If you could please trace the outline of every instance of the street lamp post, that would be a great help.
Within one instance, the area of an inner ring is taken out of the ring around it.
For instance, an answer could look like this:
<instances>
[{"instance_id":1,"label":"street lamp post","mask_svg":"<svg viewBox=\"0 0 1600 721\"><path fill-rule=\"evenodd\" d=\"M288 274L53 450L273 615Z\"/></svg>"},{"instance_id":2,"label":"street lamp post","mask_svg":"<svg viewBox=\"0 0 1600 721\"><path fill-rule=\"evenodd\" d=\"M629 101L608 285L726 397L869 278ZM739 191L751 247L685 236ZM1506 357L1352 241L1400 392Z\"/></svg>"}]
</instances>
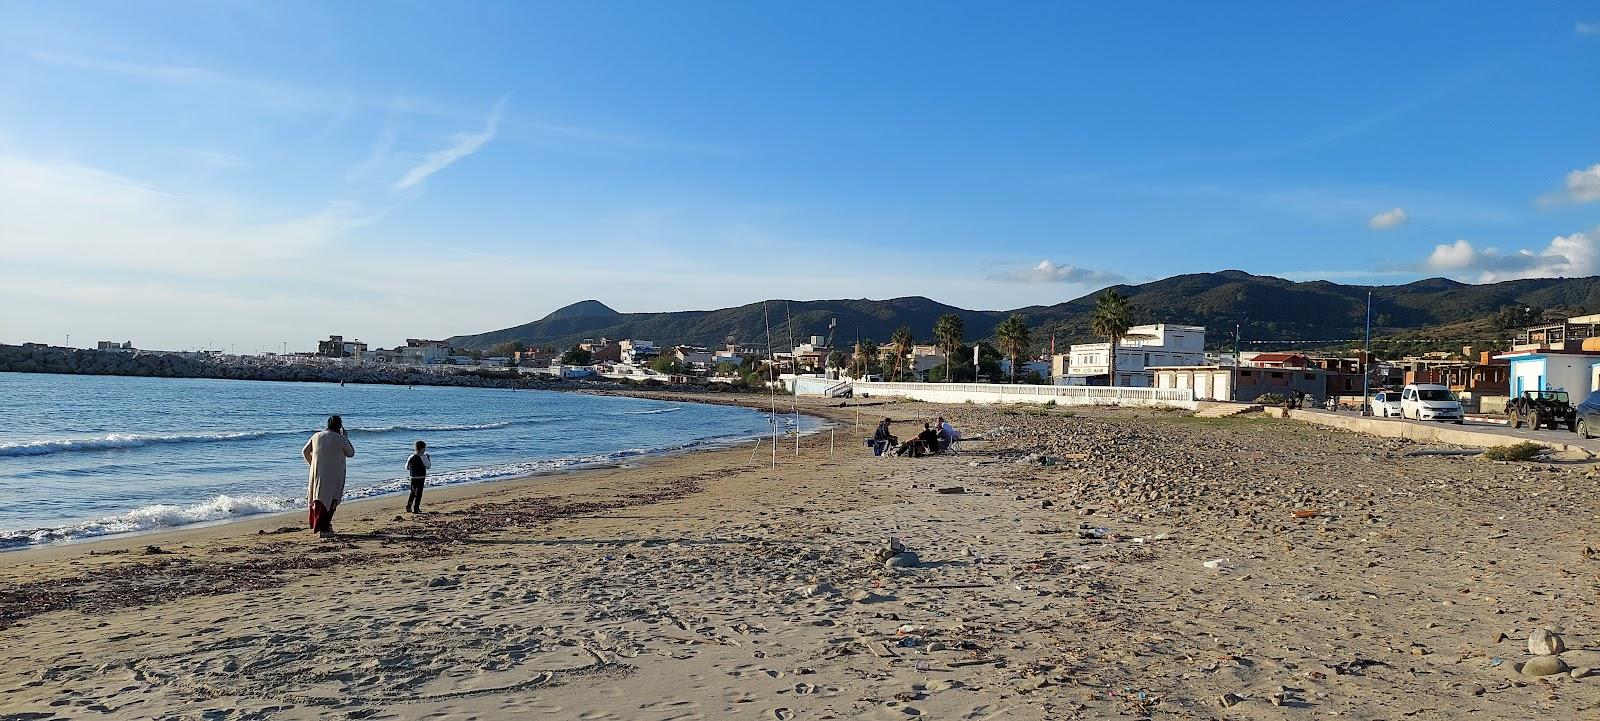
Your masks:
<instances>
[{"instance_id":1,"label":"street lamp post","mask_svg":"<svg viewBox=\"0 0 1600 721\"><path fill-rule=\"evenodd\" d=\"M1370 373L1371 355L1370 346L1371 324L1371 303L1372 293L1368 290L1365 326L1364 353L1362 365L1363 375L1363 397L1361 405L1361 415L1372 415L1369 403L1370 393Z\"/></svg>"}]
</instances>

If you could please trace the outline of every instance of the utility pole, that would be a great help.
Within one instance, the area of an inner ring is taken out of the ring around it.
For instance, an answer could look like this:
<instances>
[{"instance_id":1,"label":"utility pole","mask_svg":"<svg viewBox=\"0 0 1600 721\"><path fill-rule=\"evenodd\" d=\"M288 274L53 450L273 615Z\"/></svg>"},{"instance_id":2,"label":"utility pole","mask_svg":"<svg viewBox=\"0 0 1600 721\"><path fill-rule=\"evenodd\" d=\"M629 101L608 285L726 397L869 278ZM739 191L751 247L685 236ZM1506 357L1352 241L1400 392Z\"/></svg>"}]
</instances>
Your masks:
<instances>
[{"instance_id":1,"label":"utility pole","mask_svg":"<svg viewBox=\"0 0 1600 721\"><path fill-rule=\"evenodd\" d=\"M71 347L70 340L70 334L66 334L66 339L65 346L69 348Z\"/></svg>"},{"instance_id":2,"label":"utility pole","mask_svg":"<svg viewBox=\"0 0 1600 721\"><path fill-rule=\"evenodd\" d=\"M1367 302L1365 327L1364 351L1362 364L1363 378L1363 397L1361 405L1361 414L1366 417L1372 414L1369 406L1370 390L1370 372L1371 352L1370 347L1371 325L1371 304L1372 294L1370 290L1367 296Z\"/></svg>"},{"instance_id":3,"label":"utility pole","mask_svg":"<svg viewBox=\"0 0 1600 721\"><path fill-rule=\"evenodd\" d=\"M1237 323L1234 335L1234 347L1235 357L1232 365L1231 394L1233 396L1230 400L1238 398L1238 381L1239 373L1238 369L1241 362L1240 351L1240 333L1241 325Z\"/></svg>"}]
</instances>

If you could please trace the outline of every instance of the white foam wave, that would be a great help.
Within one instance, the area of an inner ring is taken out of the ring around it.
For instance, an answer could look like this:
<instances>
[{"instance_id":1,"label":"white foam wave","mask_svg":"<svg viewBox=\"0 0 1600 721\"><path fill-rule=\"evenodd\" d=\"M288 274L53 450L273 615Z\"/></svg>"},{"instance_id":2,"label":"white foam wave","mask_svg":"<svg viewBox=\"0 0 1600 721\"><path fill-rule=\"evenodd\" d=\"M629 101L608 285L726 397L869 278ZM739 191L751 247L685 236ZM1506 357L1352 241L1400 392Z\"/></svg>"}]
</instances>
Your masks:
<instances>
[{"instance_id":1,"label":"white foam wave","mask_svg":"<svg viewBox=\"0 0 1600 721\"><path fill-rule=\"evenodd\" d=\"M112 433L99 437L0 443L0 456L37 456L63 452L122 449L165 443L209 442L257 439L284 432L250 432L181 434L156 434Z\"/></svg>"},{"instance_id":2,"label":"white foam wave","mask_svg":"<svg viewBox=\"0 0 1600 721\"><path fill-rule=\"evenodd\" d=\"M505 421L492 423L461 425L397 425L367 428L351 428L350 432L363 433L418 432L436 432L482 430L496 429L509 427L518 423L528 423L534 421Z\"/></svg>"},{"instance_id":3,"label":"white foam wave","mask_svg":"<svg viewBox=\"0 0 1600 721\"><path fill-rule=\"evenodd\" d=\"M61 527L12 531L0 530L0 548L15 547L85 539L102 536L152 531L199 523L230 521L248 516L297 510L306 507L304 498L281 498L255 495L243 496L221 495L208 501L188 506L165 504L144 506L125 513ZM633 448L607 453L478 466L438 473L428 476L429 487L463 485L614 464L638 456L673 453L695 449L738 444L763 435L757 432L708 438L672 445L650 448ZM395 478L375 485L346 489L346 500L369 498L406 491L410 487L408 478Z\"/></svg>"},{"instance_id":4,"label":"white foam wave","mask_svg":"<svg viewBox=\"0 0 1600 721\"><path fill-rule=\"evenodd\" d=\"M231 520L247 516L293 510L304 507L303 499L274 498L265 496L239 496L221 495L208 501L188 506L161 504L140 507L128 512L56 528L0 532L0 547L49 543L118 534L149 531L207 522Z\"/></svg>"},{"instance_id":5,"label":"white foam wave","mask_svg":"<svg viewBox=\"0 0 1600 721\"><path fill-rule=\"evenodd\" d=\"M295 430L173 434L113 433L92 437L0 443L0 457L13 456L35 456L67 452L112 450L134 448L156 444L220 442L255 439L283 435L310 435L314 430ZM470 431L506 428L516 424L538 422L533 420L461 425L397 425L367 428L352 428L351 432L362 433Z\"/></svg>"},{"instance_id":6,"label":"white foam wave","mask_svg":"<svg viewBox=\"0 0 1600 721\"><path fill-rule=\"evenodd\" d=\"M669 408L656 409L636 411L625 411L624 414L629 415L648 415L675 412L683 409L680 407L673 407Z\"/></svg>"}]
</instances>

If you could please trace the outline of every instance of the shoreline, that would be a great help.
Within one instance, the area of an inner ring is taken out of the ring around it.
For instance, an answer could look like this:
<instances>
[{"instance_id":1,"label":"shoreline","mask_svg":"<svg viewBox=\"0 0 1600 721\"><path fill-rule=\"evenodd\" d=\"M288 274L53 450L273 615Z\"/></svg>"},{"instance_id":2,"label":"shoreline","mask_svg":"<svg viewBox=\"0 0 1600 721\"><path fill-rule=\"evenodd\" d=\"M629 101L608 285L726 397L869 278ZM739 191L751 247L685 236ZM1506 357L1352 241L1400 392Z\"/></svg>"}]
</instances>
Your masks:
<instances>
[{"instance_id":1,"label":"shoreline","mask_svg":"<svg viewBox=\"0 0 1600 721\"><path fill-rule=\"evenodd\" d=\"M0 559L0 691L9 712L35 718L233 718L281 721L322 718L857 718L861 719L1268 718L1309 714L1353 719L1574 718L1600 711L1600 617L1593 595L1594 558L1580 541L1600 531L1600 518L1585 510L1600 480L1596 462L1500 464L1455 455L1417 454L1418 444L1263 416L1207 419L1145 409L1036 409L914 403L883 408L899 435L938 414L980 440L950 456L874 458L853 434L831 453L826 435L812 435L773 465L746 447L684 454L633 465L462 487L429 496L420 515L401 514L398 496L351 505L332 543L268 518L165 534L153 554L142 539L53 547ZM1526 640L1544 627L1566 638L1556 674L1534 676ZM802 410L851 426L855 407L802 400ZM895 538L915 556L883 555Z\"/></svg>"},{"instance_id":2,"label":"shoreline","mask_svg":"<svg viewBox=\"0 0 1600 721\"><path fill-rule=\"evenodd\" d=\"M187 524L41 543L31 543L0 547L0 560L67 547L76 548L105 543L113 550L127 551L142 545L159 545L182 542L185 534L245 525L258 532L268 526L282 527L286 519L294 518L297 526L305 526L303 508L202 521ZM641 467L680 456L738 450L738 446L751 445L752 438L709 441L702 445L641 453L622 459L601 461L518 475L427 488L426 499L460 500L491 491L495 488L564 477L581 478L585 473ZM704 396L674 391L570 390L540 388L555 392L577 392L596 395L741 407L766 413L771 406L716 395ZM353 513L407 495L401 489L341 503L341 512ZM802 438L829 430L841 421L809 409L799 414L817 423L814 427L799 432ZM739 394L758 400L753 394ZM208 538L224 535L207 533Z\"/></svg>"}]
</instances>

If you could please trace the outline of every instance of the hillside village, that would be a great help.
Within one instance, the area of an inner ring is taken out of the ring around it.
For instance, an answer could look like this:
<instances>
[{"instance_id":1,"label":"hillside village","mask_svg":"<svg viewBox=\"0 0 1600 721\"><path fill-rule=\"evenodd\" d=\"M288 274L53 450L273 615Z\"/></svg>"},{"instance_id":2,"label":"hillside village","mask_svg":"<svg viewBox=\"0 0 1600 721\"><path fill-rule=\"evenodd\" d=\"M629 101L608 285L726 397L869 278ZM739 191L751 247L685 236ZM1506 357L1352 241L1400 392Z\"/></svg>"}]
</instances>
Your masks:
<instances>
[{"instance_id":1,"label":"hillside village","mask_svg":"<svg viewBox=\"0 0 1600 721\"><path fill-rule=\"evenodd\" d=\"M278 365L324 369L411 369L435 375L469 372L488 379L501 374L536 381L613 381L663 385L761 389L770 387L808 395L846 395L855 387L883 383L963 383L1164 389L1181 392L1196 401L1277 402L1301 395L1307 402L1358 405L1364 386L1373 392L1421 383L1443 385L1459 398L1466 413L1502 413L1508 398L1529 390L1562 390L1578 405L1600 385L1600 313L1526 325L1504 344L1487 348L1464 346L1455 352L1432 352L1387 358L1362 352L1324 353L1302 350L1234 350L1231 334L1218 339L1204 326L1164 323L1128 326L1117 339L1113 383L1110 341L1067 344L1036 338L1021 319L1008 319L1013 328L996 330L997 343L965 341L967 331L952 315L941 318L934 338L920 338L904 327L883 344L868 340L842 342L835 336L809 335L791 346L770 349L730 339L722 346L710 347L633 338L591 338L565 348L503 343L487 351L453 347L448 340L410 339L395 348L371 348L361 341L334 334L319 342L315 352L234 356L217 351L166 352L137 349L131 341L98 343L99 353L187 356L259 367ZM95 372L118 372L102 363ZM50 348L45 344L27 344L24 348Z\"/></svg>"}]
</instances>

